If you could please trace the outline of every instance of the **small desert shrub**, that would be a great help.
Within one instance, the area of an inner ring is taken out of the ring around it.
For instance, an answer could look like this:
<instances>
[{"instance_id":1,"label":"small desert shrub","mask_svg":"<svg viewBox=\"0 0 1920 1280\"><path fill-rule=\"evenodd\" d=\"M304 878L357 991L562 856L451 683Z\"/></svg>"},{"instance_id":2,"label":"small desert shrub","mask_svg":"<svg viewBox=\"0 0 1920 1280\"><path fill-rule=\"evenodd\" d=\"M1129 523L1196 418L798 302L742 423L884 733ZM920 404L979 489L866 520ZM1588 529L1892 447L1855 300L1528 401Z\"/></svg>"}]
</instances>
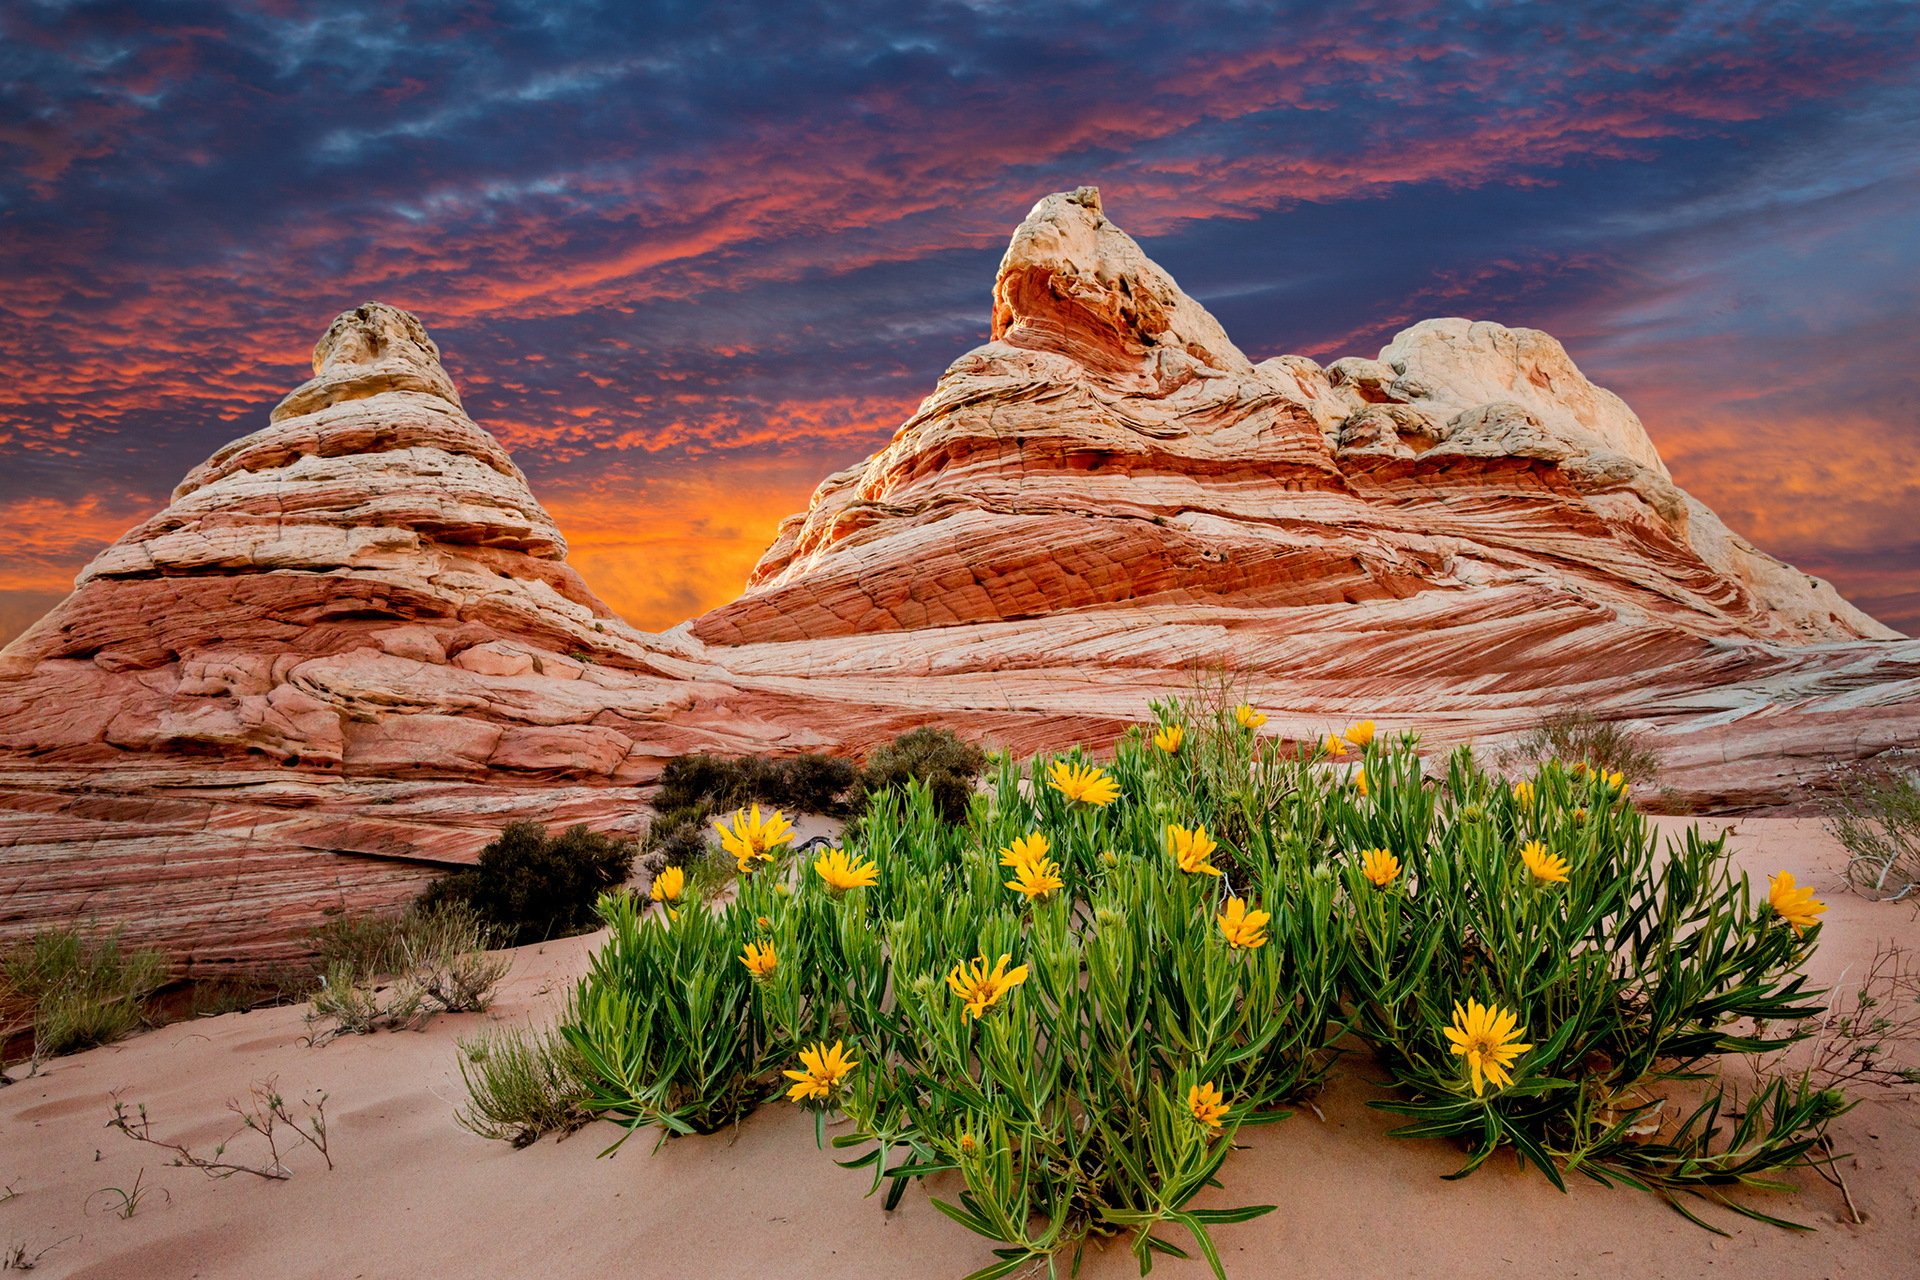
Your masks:
<instances>
[{"instance_id":1,"label":"small desert shrub","mask_svg":"<svg viewBox=\"0 0 1920 1280\"><path fill-rule=\"evenodd\" d=\"M1657 777L1660 765L1658 753L1643 734L1584 710L1564 709L1550 712L1500 756L1504 767L1523 772L1554 762L1570 765L1579 764L1606 773L1619 771L1629 784L1651 782Z\"/></svg>"},{"instance_id":2,"label":"small desert shrub","mask_svg":"<svg viewBox=\"0 0 1920 1280\"><path fill-rule=\"evenodd\" d=\"M1920 789L1911 777L1897 772L1869 771L1836 773L1836 785L1825 803L1826 828L1849 853L1848 879L1862 894L1880 900L1900 900L1920 886Z\"/></svg>"},{"instance_id":3,"label":"small desert shrub","mask_svg":"<svg viewBox=\"0 0 1920 1280\"><path fill-rule=\"evenodd\" d=\"M511 967L510 957L487 954L491 941L491 930L472 909L455 903L411 912L400 934L401 971L429 1004L451 1013L484 1011L492 1002L494 988Z\"/></svg>"},{"instance_id":4,"label":"small desert shrub","mask_svg":"<svg viewBox=\"0 0 1920 1280\"><path fill-rule=\"evenodd\" d=\"M588 1092L585 1063L575 1046L558 1030L494 1029L460 1043L459 1068L469 1093L469 1103L455 1115L458 1123L478 1135L524 1147L548 1132L569 1133L592 1118L583 1101Z\"/></svg>"},{"instance_id":5,"label":"small desert shrub","mask_svg":"<svg viewBox=\"0 0 1920 1280\"><path fill-rule=\"evenodd\" d=\"M667 866L690 867L710 853L711 811L702 805L683 805L666 809L658 809L650 823L644 843L647 852L661 854Z\"/></svg>"},{"instance_id":6,"label":"small desert shrub","mask_svg":"<svg viewBox=\"0 0 1920 1280\"><path fill-rule=\"evenodd\" d=\"M846 812L846 793L855 781L855 768L849 760L815 753L784 757L724 756L697 754L675 758L664 767L653 803L657 811L700 810L707 814L729 811L757 803L801 812L836 815Z\"/></svg>"},{"instance_id":7,"label":"small desert shrub","mask_svg":"<svg viewBox=\"0 0 1920 1280\"><path fill-rule=\"evenodd\" d=\"M964 821L974 793L974 783L986 767L987 758L980 748L961 740L950 730L928 726L909 731L873 751L864 762L856 787L862 806L882 791L903 791L911 780L927 788L942 819L955 823Z\"/></svg>"},{"instance_id":8,"label":"small desert shrub","mask_svg":"<svg viewBox=\"0 0 1920 1280\"><path fill-rule=\"evenodd\" d=\"M367 973L392 973L400 963L399 940L404 912L342 913L312 931L310 938L317 957L317 967L321 973L342 964Z\"/></svg>"},{"instance_id":9,"label":"small desert shrub","mask_svg":"<svg viewBox=\"0 0 1920 1280\"><path fill-rule=\"evenodd\" d=\"M463 904L445 902L412 909L395 922L393 936L377 969L351 956L333 960L322 973L308 1022L317 1027L312 1040L320 1044L340 1035L418 1027L440 1012L478 1012L490 1006L494 988L511 966L508 957L487 955L491 932L475 911Z\"/></svg>"},{"instance_id":10,"label":"small desert shrub","mask_svg":"<svg viewBox=\"0 0 1920 1280\"><path fill-rule=\"evenodd\" d=\"M56 928L41 931L0 955L0 1002L22 1006L31 1017L35 1058L60 1055L111 1042L146 1025L146 1000L168 982L171 971L166 956L158 951L123 949L117 932L89 938L74 928Z\"/></svg>"},{"instance_id":11,"label":"small desert shrub","mask_svg":"<svg viewBox=\"0 0 1920 1280\"><path fill-rule=\"evenodd\" d=\"M347 962L338 962L322 973L319 986L314 993L308 1024L317 1028L310 1038L317 1045L341 1035L366 1035L382 1029L397 1029L419 1026L423 1020L424 998L417 988L403 981L382 989L377 975Z\"/></svg>"},{"instance_id":12,"label":"small desert shrub","mask_svg":"<svg viewBox=\"0 0 1920 1280\"><path fill-rule=\"evenodd\" d=\"M630 873L637 849L627 840L596 833L577 825L554 837L536 822L514 822L483 850L476 868L441 878L427 891L426 903L459 902L471 907L498 935L501 945L516 946L574 934L593 927L595 901L604 893L621 885Z\"/></svg>"}]
</instances>

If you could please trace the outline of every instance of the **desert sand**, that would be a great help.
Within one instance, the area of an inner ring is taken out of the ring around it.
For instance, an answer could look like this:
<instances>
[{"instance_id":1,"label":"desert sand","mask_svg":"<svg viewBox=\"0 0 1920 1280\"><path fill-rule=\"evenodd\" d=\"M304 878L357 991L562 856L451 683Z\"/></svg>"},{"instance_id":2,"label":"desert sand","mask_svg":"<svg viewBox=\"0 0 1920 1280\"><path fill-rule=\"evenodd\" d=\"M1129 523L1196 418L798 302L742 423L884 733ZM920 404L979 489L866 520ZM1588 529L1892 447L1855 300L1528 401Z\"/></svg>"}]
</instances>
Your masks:
<instances>
[{"instance_id":1,"label":"desert sand","mask_svg":"<svg viewBox=\"0 0 1920 1280\"><path fill-rule=\"evenodd\" d=\"M641 1133L610 1159L595 1158L621 1131L608 1122L518 1151L463 1131L452 1118L463 1097L454 1044L488 1024L548 1021L599 941L597 934L521 950L489 1014L440 1017L423 1031L342 1038L317 1049L303 1043L303 1007L265 1009L182 1023L67 1059L0 1091L0 1182L19 1194L0 1205L0 1249L42 1250L40 1275L118 1280L335 1277L957 1277L992 1260L988 1245L940 1215L915 1188L892 1215L864 1196L864 1173L841 1171L813 1143L811 1118L793 1106L771 1102L734 1132L672 1141L651 1157L652 1133ZM1841 1192L1807 1174L1797 1195L1754 1195L1753 1203L1816 1228L1792 1233L1707 1208L1730 1239L1699 1230L1650 1195L1577 1183L1566 1196L1500 1157L1465 1182L1442 1181L1459 1161L1449 1146L1386 1138L1394 1118L1364 1105L1377 1096L1363 1059L1348 1059L1312 1110L1245 1134L1213 1204L1278 1203L1278 1212L1216 1233L1230 1275L1242 1280L1273 1276L1589 1276L1910 1277L1920 1245L1920 1112L1912 1100L1868 1099L1834 1125L1843 1174L1866 1222L1852 1225ZM210 1180L105 1127L114 1093L149 1107L156 1133L208 1148L235 1127L224 1103L271 1076L290 1099L315 1087L327 1091L334 1170L304 1148L290 1155L291 1180ZM1920 945L1920 925L1911 906L1868 903L1842 891L1840 850L1811 819L1745 818L1732 825L1738 862L1756 877L1785 867L1831 902L1813 978L1833 984L1887 940ZM157 1191L124 1221L96 1193L142 1174ZM1123 1243L1090 1257L1083 1274L1102 1280L1136 1273ZM1167 1275L1205 1275L1202 1263L1164 1262Z\"/></svg>"}]
</instances>

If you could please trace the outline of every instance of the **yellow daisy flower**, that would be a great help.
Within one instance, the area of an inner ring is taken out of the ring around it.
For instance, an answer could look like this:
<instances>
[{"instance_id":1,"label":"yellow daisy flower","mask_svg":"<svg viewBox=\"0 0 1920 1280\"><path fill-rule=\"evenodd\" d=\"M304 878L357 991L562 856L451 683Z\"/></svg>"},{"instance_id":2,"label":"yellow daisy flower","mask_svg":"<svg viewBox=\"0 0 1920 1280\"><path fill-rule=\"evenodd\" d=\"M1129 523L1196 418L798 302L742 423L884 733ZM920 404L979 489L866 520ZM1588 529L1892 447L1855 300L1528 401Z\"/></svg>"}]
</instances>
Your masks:
<instances>
[{"instance_id":1,"label":"yellow daisy flower","mask_svg":"<svg viewBox=\"0 0 1920 1280\"><path fill-rule=\"evenodd\" d=\"M1153 744L1164 753L1173 754L1178 752L1184 740L1184 728L1181 724L1162 726L1152 739Z\"/></svg>"},{"instance_id":2,"label":"yellow daisy flower","mask_svg":"<svg viewBox=\"0 0 1920 1280\"><path fill-rule=\"evenodd\" d=\"M1200 825L1190 830L1176 824L1169 824L1166 832L1169 850L1180 870L1186 873L1219 876L1224 873L1209 861L1211 854L1217 850L1217 844Z\"/></svg>"},{"instance_id":3,"label":"yellow daisy flower","mask_svg":"<svg viewBox=\"0 0 1920 1280\"><path fill-rule=\"evenodd\" d=\"M799 1053L803 1071L784 1070L783 1075L796 1082L789 1090L789 1097L795 1101L828 1100L859 1064L846 1054L841 1041L837 1040L830 1048L822 1041Z\"/></svg>"},{"instance_id":4,"label":"yellow daisy flower","mask_svg":"<svg viewBox=\"0 0 1920 1280\"><path fill-rule=\"evenodd\" d=\"M1025 964L1008 971L1011 955L1002 954L990 971L984 956L979 956L969 965L955 965L947 976L947 982L952 993L965 1004L968 1014L977 1020L990 1008L997 1004L1008 991L1024 982L1029 974Z\"/></svg>"},{"instance_id":5,"label":"yellow daisy flower","mask_svg":"<svg viewBox=\"0 0 1920 1280\"><path fill-rule=\"evenodd\" d=\"M755 803L750 812L735 810L730 825L715 819L712 824L720 839L723 849L735 858L738 870L743 874L752 874L756 863L771 862L777 849L791 842L793 835L793 826L781 811L775 810L763 820L759 806Z\"/></svg>"},{"instance_id":6,"label":"yellow daisy flower","mask_svg":"<svg viewBox=\"0 0 1920 1280\"><path fill-rule=\"evenodd\" d=\"M1048 768L1050 785L1071 801L1085 803L1102 808L1117 799L1120 793L1118 785L1103 769L1092 766L1073 765L1065 761L1055 761Z\"/></svg>"},{"instance_id":7,"label":"yellow daisy flower","mask_svg":"<svg viewBox=\"0 0 1920 1280\"><path fill-rule=\"evenodd\" d=\"M741 956L740 960L754 978L763 979L771 976L777 967L777 958L772 942L748 942Z\"/></svg>"},{"instance_id":8,"label":"yellow daisy flower","mask_svg":"<svg viewBox=\"0 0 1920 1280\"><path fill-rule=\"evenodd\" d=\"M1017 837L1000 851L1000 864L1015 869L1026 863L1046 858L1050 852L1050 840L1041 832L1037 830L1023 837Z\"/></svg>"},{"instance_id":9,"label":"yellow daisy flower","mask_svg":"<svg viewBox=\"0 0 1920 1280\"><path fill-rule=\"evenodd\" d=\"M1375 721L1363 720L1350 725L1341 736L1348 742L1357 747L1364 748L1372 741L1376 733Z\"/></svg>"},{"instance_id":10,"label":"yellow daisy flower","mask_svg":"<svg viewBox=\"0 0 1920 1280\"><path fill-rule=\"evenodd\" d=\"M666 866L654 878L649 891L649 896L652 901L659 903L671 903L679 900L684 892L685 882L685 870L678 866Z\"/></svg>"},{"instance_id":11,"label":"yellow daisy flower","mask_svg":"<svg viewBox=\"0 0 1920 1280\"><path fill-rule=\"evenodd\" d=\"M816 861L813 868L836 896L852 888L874 886L878 879L878 864L871 860L857 861L841 849L828 849Z\"/></svg>"},{"instance_id":12,"label":"yellow daisy flower","mask_svg":"<svg viewBox=\"0 0 1920 1280\"><path fill-rule=\"evenodd\" d=\"M1500 1088L1512 1083L1509 1067L1520 1054L1532 1048L1532 1044L1512 1043L1525 1033L1517 1027L1516 1015L1497 1006L1484 1006L1470 999L1464 1008L1456 1004L1452 1025L1442 1029L1455 1055L1466 1057L1476 1097L1482 1096L1489 1081Z\"/></svg>"},{"instance_id":13,"label":"yellow daisy flower","mask_svg":"<svg viewBox=\"0 0 1920 1280\"><path fill-rule=\"evenodd\" d=\"M1769 878L1768 906L1799 934L1818 923L1818 917L1827 910L1827 906L1816 898L1811 888L1797 885L1795 876L1790 872L1782 871Z\"/></svg>"},{"instance_id":14,"label":"yellow daisy flower","mask_svg":"<svg viewBox=\"0 0 1920 1280\"><path fill-rule=\"evenodd\" d=\"M1378 888L1385 888L1397 879L1401 871L1401 862L1392 852L1384 848L1375 848L1363 851L1361 855L1361 868L1363 876Z\"/></svg>"},{"instance_id":15,"label":"yellow daisy flower","mask_svg":"<svg viewBox=\"0 0 1920 1280\"><path fill-rule=\"evenodd\" d=\"M1534 840L1526 843L1521 849L1521 857L1527 869L1536 880L1548 883L1568 883L1570 874L1570 863L1566 858L1550 852L1542 841Z\"/></svg>"},{"instance_id":16,"label":"yellow daisy flower","mask_svg":"<svg viewBox=\"0 0 1920 1280\"><path fill-rule=\"evenodd\" d=\"M1268 718L1265 713L1259 711L1249 704L1242 703L1236 706L1234 714L1237 722L1242 728L1256 730L1265 724Z\"/></svg>"},{"instance_id":17,"label":"yellow daisy flower","mask_svg":"<svg viewBox=\"0 0 1920 1280\"><path fill-rule=\"evenodd\" d=\"M1220 1090L1212 1081L1190 1087L1187 1101L1189 1109L1196 1121L1211 1132L1218 1132L1229 1109Z\"/></svg>"},{"instance_id":18,"label":"yellow daisy flower","mask_svg":"<svg viewBox=\"0 0 1920 1280\"><path fill-rule=\"evenodd\" d=\"M1265 929L1271 918L1271 913L1258 910L1249 910L1245 901L1238 897L1230 897L1226 902L1224 912L1216 918L1222 932L1230 946L1234 948L1257 949L1268 941Z\"/></svg>"}]
</instances>

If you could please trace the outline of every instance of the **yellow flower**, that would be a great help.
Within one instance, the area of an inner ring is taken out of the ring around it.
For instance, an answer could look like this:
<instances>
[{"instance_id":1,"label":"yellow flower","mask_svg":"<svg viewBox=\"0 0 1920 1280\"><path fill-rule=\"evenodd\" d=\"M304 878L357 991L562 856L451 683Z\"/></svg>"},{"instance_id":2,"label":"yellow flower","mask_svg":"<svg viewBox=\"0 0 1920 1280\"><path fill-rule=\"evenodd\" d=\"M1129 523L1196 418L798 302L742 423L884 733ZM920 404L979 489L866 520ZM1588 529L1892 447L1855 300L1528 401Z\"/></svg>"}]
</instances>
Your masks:
<instances>
[{"instance_id":1,"label":"yellow flower","mask_svg":"<svg viewBox=\"0 0 1920 1280\"><path fill-rule=\"evenodd\" d=\"M1044 856L1015 864L1015 877L1004 882L1006 887L1021 892L1028 900L1043 899L1054 891L1064 887L1064 881L1061 877L1059 864Z\"/></svg>"},{"instance_id":2,"label":"yellow flower","mask_svg":"<svg viewBox=\"0 0 1920 1280\"><path fill-rule=\"evenodd\" d=\"M749 942L739 959L755 979L763 979L772 975L777 966L777 957L771 942Z\"/></svg>"},{"instance_id":3,"label":"yellow flower","mask_svg":"<svg viewBox=\"0 0 1920 1280\"><path fill-rule=\"evenodd\" d=\"M1249 704L1242 703L1235 708L1235 717L1238 724L1243 728L1256 730L1267 722L1267 716L1262 712L1258 711Z\"/></svg>"},{"instance_id":4,"label":"yellow flower","mask_svg":"<svg viewBox=\"0 0 1920 1280\"><path fill-rule=\"evenodd\" d=\"M809 1049L802 1049L800 1055L803 1071L784 1070L782 1074L796 1082L789 1090L789 1097L797 1101L829 1099L859 1063L846 1055L841 1041L837 1040L830 1048L820 1041Z\"/></svg>"},{"instance_id":5,"label":"yellow flower","mask_svg":"<svg viewBox=\"0 0 1920 1280\"><path fill-rule=\"evenodd\" d=\"M1531 807L1535 798L1535 787L1531 782L1524 781L1513 784L1512 795L1515 802L1522 807Z\"/></svg>"},{"instance_id":6,"label":"yellow flower","mask_svg":"<svg viewBox=\"0 0 1920 1280\"><path fill-rule=\"evenodd\" d=\"M1400 876L1401 863L1392 852L1384 848L1375 848L1363 851L1361 855L1361 867L1363 876L1378 888L1385 888Z\"/></svg>"},{"instance_id":7,"label":"yellow flower","mask_svg":"<svg viewBox=\"0 0 1920 1280\"><path fill-rule=\"evenodd\" d=\"M1572 810L1570 817L1577 826L1585 823L1589 816L1588 810L1584 807L1577 807Z\"/></svg>"},{"instance_id":8,"label":"yellow flower","mask_svg":"<svg viewBox=\"0 0 1920 1280\"><path fill-rule=\"evenodd\" d=\"M769 916L761 915L756 917L756 925L763 930L772 928L772 922Z\"/></svg>"},{"instance_id":9,"label":"yellow flower","mask_svg":"<svg viewBox=\"0 0 1920 1280\"><path fill-rule=\"evenodd\" d=\"M1352 781L1359 794L1364 797L1370 794L1369 786L1364 767L1356 768Z\"/></svg>"},{"instance_id":10,"label":"yellow flower","mask_svg":"<svg viewBox=\"0 0 1920 1280\"><path fill-rule=\"evenodd\" d=\"M977 957L971 965L955 965L947 976L948 987L966 1006L967 1012L977 1020L1010 990L1024 982L1028 975L1028 966L1022 965L1009 971L1010 955L1002 954L990 971L984 956Z\"/></svg>"},{"instance_id":11,"label":"yellow flower","mask_svg":"<svg viewBox=\"0 0 1920 1280\"><path fill-rule=\"evenodd\" d=\"M1260 910L1249 911L1244 900L1238 897L1231 897L1226 901L1224 913L1216 917L1222 932L1230 946L1235 948L1258 949L1268 941L1264 928L1271 919L1271 914Z\"/></svg>"},{"instance_id":12,"label":"yellow flower","mask_svg":"<svg viewBox=\"0 0 1920 1280\"><path fill-rule=\"evenodd\" d=\"M1599 775L1609 789L1617 791L1624 789L1625 785L1625 776L1623 772L1616 770Z\"/></svg>"},{"instance_id":13,"label":"yellow flower","mask_svg":"<svg viewBox=\"0 0 1920 1280\"><path fill-rule=\"evenodd\" d=\"M1190 830L1175 824L1169 824L1166 831L1169 850L1180 870L1186 873L1219 876L1224 874L1208 860L1217 849L1217 844L1200 825Z\"/></svg>"},{"instance_id":14,"label":"yellow flower","mask_svg":"<svg viewBox=\"0 0 1920 1280\"><path fill-rule=\"evenodd\" d=\"M792 825L781 811L775 810L763 820L759 806L755 804L750 812L735 810L730 826L715 818L712 824L719 836L724 850L735 858L738 869L743 874L752 874L755 862L771 862L776 849L791 842L793 835Z\"/></svg>"},{"instance_id":15,"label":"yellow flower","mask_svg":"<svg viewBox=\"0 0 1920 1280\"><path fill-rule=\"evenodd\" d=\"M1521 850L1522 859L1527 869L1537 881L1552 883L1568 883L1571 865L1566 858L1549 852L1544 843L1536 840L1527 842Z\"/></svg>"},{"instance_id":16,"label":"yellow flower","mask_svg":"<svg viewBox=\"0 0 1920 1280\"><path fill-rule=\"evenodd\" d=\"M1212 1081L1190 1087L1187 1101L1190 1112L1201 1125L1210 1131L1218 1131L1229 1109L1220 1090Z\"/></svg>"},{"instance_id":17,"label":"yellow flower","mask_svg":"<svg viewBox=\"0 0 1920 1280\"><path fill-rule=\"evenodd\" d=\"M1178 752L1184 740L1184 726L1177 724L1161 727L1151 740L1155 746L1165 753L1170 754Z\"/></svg>"},{"instance_id":18,"label":"yellow flower","mask_svg":"<svg viewBox=\"0 0 1920 1280\"><path fill-rule=\"evenodd\" d=\"M678 901L684 892L685 880L685 873L683 868L676 866L666 866L654 878L648 895L653 902L668 903Z\"/></svg>"},{"instance_id":19,"label":"yellow flower","mask_svg":"<svg viewBox=\"0 0 1920 1280\"><path fill-rule=\"evenodd\" d=\"M1330 758L1344 758L1347 753L1346 743L1337 735L1327 734L1324 739L1322 745L1323 753Z\"/></svg>"},{"instance_id":20,"label":"yellow flower","mask_svg":"<svg viewBox=\"0 0 1920 1280\"><path fill-rule=\"evenodd\" d=\"M1484 1006L1470 999L1464 1009L1456 1002L1452 1025L1443 1029L1455 1055L1466 1057L1476 1096L1483 1096L1487 1082L1503 1087L1513 1082L1508 1069L1520 1054L1532 1048L1531 1044L1512 1044L1524 1032L1517 1027L1516 1015L1495 1006Z\"/></svg>"},{"instance_id":21,"label":"yellow flower","mask_svg":"<svg viewBox=\"0 0 1920 1280\"><path fill-rule=\"evenodd\" d=\"M1828 907L1816 898L1811 888L1796 885L1796 877L1790 872L1782 871L1769 878L1768 905L1799 934L1818 923L1818 918Z\"/></svg>"},{"instance_id":22,"label":"yellow flower","mask_svg":"<svg viewBox=\"0 0 1920 1280\"><path fill-rule=\"evenodd\" d=\"M1375 723L1369 719L1351 724L1341 736L1348 742L1357 747L1364 748L1373 740L1376 732Z\"/></svg>"},{"instance_id":23,"label":"yellow flower","mask_svg":"<svg viewBox=\"0 0 1920 1280\"><path fill-rule=\"evenodd\" d=\"M843 850L829 848L814 863L814 870L836 895L853 888L877 885L878 873L877 863L869 859L857 862Z\"/></svg>"},{"instance_id":24,"label":"yellow flower","mask_svg":"<svg viewBox=\"0 0 1920 1280\"><path fill-rule=\"evenodd\" d=\"M1112 803L1120 794L1118 785L1102 769L1091 766L1074 765L1064 761L1055 761L1048 769L1050 785L1065 796L1069 801L1082 802L1099 807Z\"/></svg>"},{"instance_id":25,"label":"yellow flower","mask_svg":"<svg viewBox=\"0 0 1920 1280\"><path fill-rule=\"evenodd\" d=\"M1050 842L1042 832L1037 830L1024 837L1018 837L1000 851L1000 864L1012 868L1017 868L1026 863L1045 859L1050 851Z\"/></svg>"}]
</instances>

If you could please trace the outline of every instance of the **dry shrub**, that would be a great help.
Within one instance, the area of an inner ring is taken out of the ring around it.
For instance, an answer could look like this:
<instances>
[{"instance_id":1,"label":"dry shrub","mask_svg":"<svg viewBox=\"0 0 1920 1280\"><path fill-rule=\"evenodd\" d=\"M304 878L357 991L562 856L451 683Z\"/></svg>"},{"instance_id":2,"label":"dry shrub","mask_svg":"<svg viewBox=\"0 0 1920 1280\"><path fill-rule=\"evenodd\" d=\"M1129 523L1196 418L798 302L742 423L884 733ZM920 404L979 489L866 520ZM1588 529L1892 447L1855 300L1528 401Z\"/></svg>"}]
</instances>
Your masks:
<instances>
[{"instance_id":1,"label":"dry shrub","mask_svg":"<svg viewBox=\"0 0 1920 1280\"><path fill-rule=\"evenodd\" d=\"M1565 708L1546 713L1537 724L1498 756L1505 770L1525 772L1550 763L1583 764L1603 772L1619 771L1630 784L1654 782L1660 771L1660 757L1644 734L1584 710Z\"/></svg>"},{"instance_id":2,"label":"dry shrub","mask_svg":"<svg viewBox=\"0 0 1920 1280\"><path fill-rule=\"evenodd\" d=\"M126 950L117 931L90 938L73 927L56 927L39 932L0 955L0 1003L19 1006L33 1026L35 1060L75 1052L118 1039L147 1024L146 1000L168 982L171 970L165 954L150 950Z\"/></svg>"}]
</instances>

